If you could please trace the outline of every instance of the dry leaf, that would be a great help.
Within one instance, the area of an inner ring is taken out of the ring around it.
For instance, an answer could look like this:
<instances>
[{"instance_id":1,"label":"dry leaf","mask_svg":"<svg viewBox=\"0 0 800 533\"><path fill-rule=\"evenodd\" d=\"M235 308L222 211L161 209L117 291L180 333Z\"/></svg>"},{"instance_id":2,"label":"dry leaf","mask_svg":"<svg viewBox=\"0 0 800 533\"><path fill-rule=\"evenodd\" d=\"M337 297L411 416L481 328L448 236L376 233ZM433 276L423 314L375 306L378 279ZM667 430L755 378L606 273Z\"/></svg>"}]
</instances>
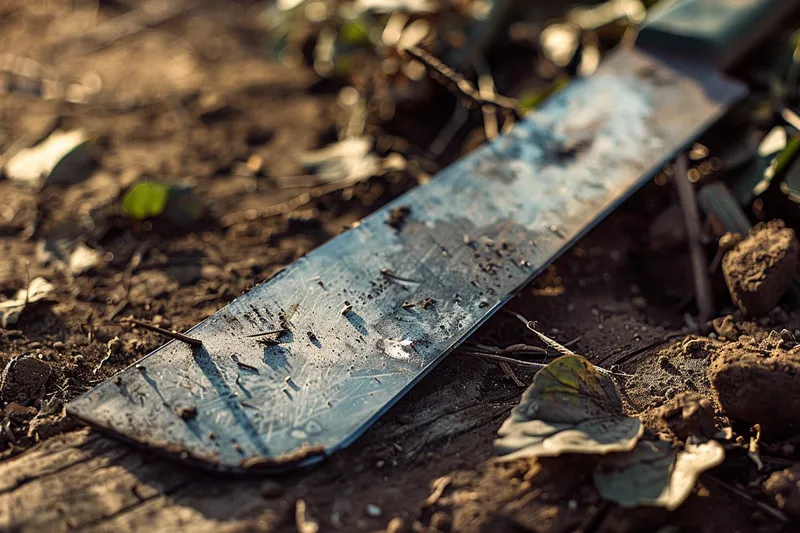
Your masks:
<instances>
[{"instance_id":1,"label":"dry leaf","mask_svg":"<svg viewBox=\"0 0 800 533\"><path fill-rule=\"evenodd\" d=\"M687 444L684 450L679 450L666 441L641 441L633 450L627 453L605 457L602 463L598 465L594 473L594 483L602 497L615 502L624 507L653 506L673 510L680 506L690 494L700 474L722 463L725 454L722 446L714 440L699 444Z\"/></svg>"},{"instance_id":2,"label":"dry leaf","mask_svg":"<svg viewBox=\"0 0 800 533\"><path fill-rule=\"evenodd\" d=\"M49 298L55 287L42 277L38 277L31 281L27 290L23 289L19 290L14 299L8 300L4 302L0 302L0 325L4 328L17 323L22 312L28 304L34 303Z\"/></svg>"},{"instance_id":3,"label":"dry leaf","mask_svg":"<svg viewBox=\"0 0 800 533\"><path fill-rule=\"evenodd\" d=\"M584 358L576 355L567 355L554 360L538 373L520 401L498 432L499 438L495 442L495 449L501 460L510 460L522 457L538 457L557 456L565 453L600 454L632 450L644 431L640 418L627 416L623 411L621 400L614 382L608 375L602 374Z\"/></svg>"},{"instance_id":4,"label":"dry leaf","mask_svg":"<svg viewBox=\"0 0 800 533\"><path fill-rule=\"evenodd\" d=\"M52 134L43 142L33 147L21 151L9 161L4 170L6 175L10 180L26 183L37 187L46 184L68 185L82 180L88 176L89 166L91 159L90 155L86 147L88 140L84 132L79 129L67 132L57 131Z\"/></svg>"},{"instance_id":5,"label":"dry leaf","mask_svg":"<svg viewBox=\"0 0 800 533\"><path fill-rule=\"evenodd\" d=\"M369 178L380 171L380 158L375 154L371 153L372 145L372 139L368 137L352 137L332 144L321 149L302 154L299 159L303 166L315 170L320 181L326 183L341 181L347 181L355 183Z\"/></svg>"}]
</instances>

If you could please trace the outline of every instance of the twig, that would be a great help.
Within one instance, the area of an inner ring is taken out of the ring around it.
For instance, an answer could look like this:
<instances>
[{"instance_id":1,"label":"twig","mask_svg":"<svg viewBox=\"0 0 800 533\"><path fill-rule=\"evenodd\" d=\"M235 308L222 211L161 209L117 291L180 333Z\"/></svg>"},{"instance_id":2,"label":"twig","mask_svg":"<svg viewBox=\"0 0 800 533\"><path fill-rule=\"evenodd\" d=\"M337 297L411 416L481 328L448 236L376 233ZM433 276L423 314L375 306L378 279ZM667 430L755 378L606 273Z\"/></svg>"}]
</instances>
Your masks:
<instances>
[{"instance_id":1,"label":"twig","mask_svg":"<svg viewBox=\"0 0 800 533\"><path fill-rule=\"evenodd\" d=\"M477 108L487 105L499 108L513 114L515 118L519 118L516 99L495 95L487 97L482 96L475 86L458 73L431 54L419 47L411 47L403 50L402 52L421 62L432 77L437 81L457 93L463 98L473 103Z\"/></svg>"},{"instance_id":2,"label":"twig","mask_svg":"<svg viewBox=\"0 0 800 533\"><path fill-rule=\"evenodd\" d=\"M713 295L708 270L708 264L700 241L701 233L700 217L694 188L688 178L688 163L686 155L682 153L677 159L675 181L680 203L684 216L692 261L699 322L706 322L714 315Z\"/></svg>"},{"instance_id":3,"label":"twig","mask_svg":"<svg viewBox=\"0 0 800 533\"><path fill-rule=\"evenodd\" d=\"M509 363L500 360L499 365L506 377L510 378L517 386L521 387L525 386L523 382L517 377L513 370L509 365Z\"/></svg>"},{"instance_id":4,"label":"twig","mask_svg":"<svg viewBox=\"0 0 800 533\"><path fill-rule=\"evenodd\" d=\"M203 341L192 337L189 337L183 334L167 330L163 328L132 318L123 319L123 322L127 322L151 331L188 344L195 347L203 346Z\"/></svg>"},{"instance_id":5,"label":"twig","mask_svg":"<svg viewBox=\"0 0 800 533\"><path fill-rule=\"evenodd\" d=\"M479 95L485 99L492 99L496 97L495 86L489 67L482 61L476 61L476 69L478 73L478 85ZM484 130L487 141L495 140L499 133L499 129L496 111L496 107L489 105L482 105L481 110L483 117Z\"/></svg>"},{"instance_id":6,"label":"twig","mask_svg":"<svg viewBox=\"0 0 800 533\"><path fill-rule=\"evenodd\" d=\"M527 319L521 315L512 311L506 311L517 318L526 325L526 327L538 336L543 342L563 356L572 355L577 355L563 345L541 333L536 328L536 323ZM611 371L596 365L593 365L600 373L623 377L632 377L632 374Z\"/></svg>"},{"instance_id":7,"label":"twig","mask_svg":"<svg viewBox=\"0 0 800 533\"><path fill-rule=\"evenodd\" d=\"M458 132L464 125L469 117L469 112L467 108L457 105L456 109L451 117L430 145L428 152L433 159L437 159L442 155Z\"/></svg>"},{"instance_id":8,"label":"twig","mask_svg":"<svg viewBox=\"0 0 800 533\"><path fill-rule=\"evenodd\" d=\"M286 331L285 328L280 328L271 330L259 333L250 335L246 335L247 338L258 338L266 336L283 334Z\"/></svg>"},{"instance_id":9,"label":"twig","mask_svg":"<svg viewBox=\"0 0 800 533\"><path fill-rule=\"evenodd\" d=\"M783 512L755 499L745 492L733 486L726 483L715 477L708 474L704 474L702 479L712 482L721 488L728 491L743 500L747 504L757 507L762 511L783 523L788 523L789 519Z\"/></svg>"},{"instance_id":10,"label":"twig","mask_svg":"<svg viewBox=\"0 0 800 533\"><path fill-rule=\"evenodd\" d=\"M356 185L364 180L346 179L317 187L285 201L266 208L261 211L250 210L230 214L222 217L221 224L223 228L227 228L241 222L248 221L257 220L290 213L309 203L315 199L347 188Z\"/></svg>"},{"instance_id":11,"label":"twig","mask_svg":"<svg viewBox=\"0 0 800 533\"><path fill-rule=\"evenodd\" d=\"M546 364L520 360L495 354L486 352L463 349L459 349L456 354L483 358L494 360L508 364L537 368L539 369L544 368L548 365Z\"/></svg>"}]
</instances>

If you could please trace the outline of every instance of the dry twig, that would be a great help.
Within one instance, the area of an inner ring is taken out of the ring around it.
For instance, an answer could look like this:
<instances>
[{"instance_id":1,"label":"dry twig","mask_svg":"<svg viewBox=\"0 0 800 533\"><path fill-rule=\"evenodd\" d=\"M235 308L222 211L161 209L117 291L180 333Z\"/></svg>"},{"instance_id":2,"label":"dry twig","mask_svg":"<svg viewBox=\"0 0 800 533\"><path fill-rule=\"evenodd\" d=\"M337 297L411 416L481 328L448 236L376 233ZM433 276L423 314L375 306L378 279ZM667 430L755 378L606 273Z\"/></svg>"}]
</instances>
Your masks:
<instances>
[{"instance_id":1,"label":"dry twig","mask_svg":"<svg viewBox=\"0 0 800 533\"><path fill-rule=\"evenodd\" d=\"M678 194L685 221L688 241L691 255L695 286L695 292L699 316L699 322L706 322L714 315L713 295L708 270L708 265L701 242L701 228L700 217L694 188L688 178L688 162L685 154L681 154L677 160L675 181Z\"/></svg>"},{"instance_id":2,"label":"dry twig","mask_svg":"<svg viewBox=\"0 0 800 533\"><path fill-rule=\"evenodd\" d=\"M418 47L410 47L402 51L414 59L420 61L425 67L431 77L444 85L464 99L472 103L479 108L486 105L495 107L511 114L518 119L517 101L515 99L493 94L484 97L476 87L462 76L433 55Z\"/></svg>"},{"instance_id":3,"label":"dry twig","mask_svg":"<svg viewBox=\"0 0 800 533\"><path fill-rule=\"evenodd\" d=\"M123 321L148 330L188 344L194 347L198 347L203 345L202 341L193 337L189 337L183 334L172 331L132 318L125 318Z\"/></svg>"}]
</instances>

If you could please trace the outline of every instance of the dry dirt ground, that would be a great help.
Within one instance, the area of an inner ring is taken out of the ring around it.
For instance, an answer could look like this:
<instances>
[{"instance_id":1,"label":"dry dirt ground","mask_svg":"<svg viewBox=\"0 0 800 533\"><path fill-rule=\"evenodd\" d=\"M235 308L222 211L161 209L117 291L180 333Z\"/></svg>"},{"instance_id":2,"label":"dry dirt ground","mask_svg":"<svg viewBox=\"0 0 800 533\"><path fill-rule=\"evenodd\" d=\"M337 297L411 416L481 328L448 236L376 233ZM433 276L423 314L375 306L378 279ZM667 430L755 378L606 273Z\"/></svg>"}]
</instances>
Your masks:
<instances>
[{"instance_id":1,"label":"dry dirt ground","mask_svg":"<svg viewBox=\"0 0 800 533\"><path fill-rule=\"evenodd\" d=\"M593 531L790 531L743 492L757 478L743 448L731 440L728 463L713 478L701 480L686 504L673 513L650 510L626 511L601 501L581 460L566 458L536 464L522 461L503 466L489 463L494 434L523 391L492 362L455 355L449 358L348 450L309 470L266 480L212 476L155 457L58 417L60 406L162 344L160 336L121 324L119 318L130 315L182 331L245 291L418 182L412 175L392 175L309 201L288 215L254 219L237 216L289 201L305 190L279 189L274 177L303 174L293 155L331 140L337 89L319 82L310 70L265 62L255 16L260 6L245 2L216 2L145 31L109 42L107 35L83 32L117 16L114 2L106 3L98 21L63 15L69 2L0 2L0 49L8 66L12 56L35 58L44 69L25 76L61 80L84 87L87 103L35 97L17 91L0 95L0 141L4 152L16 142L33 144L56 129L85 128L95 164L89 179L71 186L34 191L7 180L0 181L0 290L8 298L38 275L56 284L54 302L30 307L16 325L0 330L0 364L29 353L51 365L52 373L30 409L3 408L0 471L0 531L298 531L297 511L318 522L322 531L377 531L399 516L418 531ZM623 386L630 411L641 412L686 389L708 394L707 357L686 353L681 332L693 288L686 246L655 247L644 235L654 215L670 202L672 191L655 183L636 195L508 305L539 323L541 329L562 342L578 338L572 348L595 363L634 374ZM121 190L142 175L188 183L208 204L210 215L187 230L162 221L131 223L113 211ZM42 243L78 232L89 245L106 251L102 266L74 276L57 261L42 262ZM479 340L502 346L535 340L516 320L498 315L476 335ZM741 327L760 338L774 328L798 328L797 316L782 311ZM787 467L796 457L791 447L768 459L768 471ZM19 77L6 69L6 83L29 83ZM533 374L517 371L520 381L529 384ZM733 428L747 437L749 428Z\"/></svg>"}]
</instances>

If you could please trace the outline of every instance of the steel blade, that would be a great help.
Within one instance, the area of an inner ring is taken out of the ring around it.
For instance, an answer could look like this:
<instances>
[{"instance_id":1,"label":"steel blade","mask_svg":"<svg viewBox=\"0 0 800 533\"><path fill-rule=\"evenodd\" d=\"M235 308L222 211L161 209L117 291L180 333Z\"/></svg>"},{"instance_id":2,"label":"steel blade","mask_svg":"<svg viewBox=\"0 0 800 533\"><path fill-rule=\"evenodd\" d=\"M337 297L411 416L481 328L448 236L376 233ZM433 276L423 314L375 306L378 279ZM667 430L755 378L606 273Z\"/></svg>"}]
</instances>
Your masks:
<instances>
[{"instance_id":1,"label":"steel blade","mask_svg":"<svg viewBox=\"0 0 800 533\"><path fill-rule=\"evenodd\" d=\"M698 65L668 63L634 49L615 51L592 77L574 82L504 137L452 165L427 184L404 195L194 327L189 334L204 341L199 349L173 341L72 402L67 410L75 416L133 442L209 468L236 472L278 470L312 462L349 444L507 300L724 113L728 106L746 93L744 87ZM289 328L273 345L260 343L251 336L284 324ZM387 224L391 208L409 206L410 214L400 230ZM197 409L192 418L182 408Z\"/></svg>"}]
</instances>

